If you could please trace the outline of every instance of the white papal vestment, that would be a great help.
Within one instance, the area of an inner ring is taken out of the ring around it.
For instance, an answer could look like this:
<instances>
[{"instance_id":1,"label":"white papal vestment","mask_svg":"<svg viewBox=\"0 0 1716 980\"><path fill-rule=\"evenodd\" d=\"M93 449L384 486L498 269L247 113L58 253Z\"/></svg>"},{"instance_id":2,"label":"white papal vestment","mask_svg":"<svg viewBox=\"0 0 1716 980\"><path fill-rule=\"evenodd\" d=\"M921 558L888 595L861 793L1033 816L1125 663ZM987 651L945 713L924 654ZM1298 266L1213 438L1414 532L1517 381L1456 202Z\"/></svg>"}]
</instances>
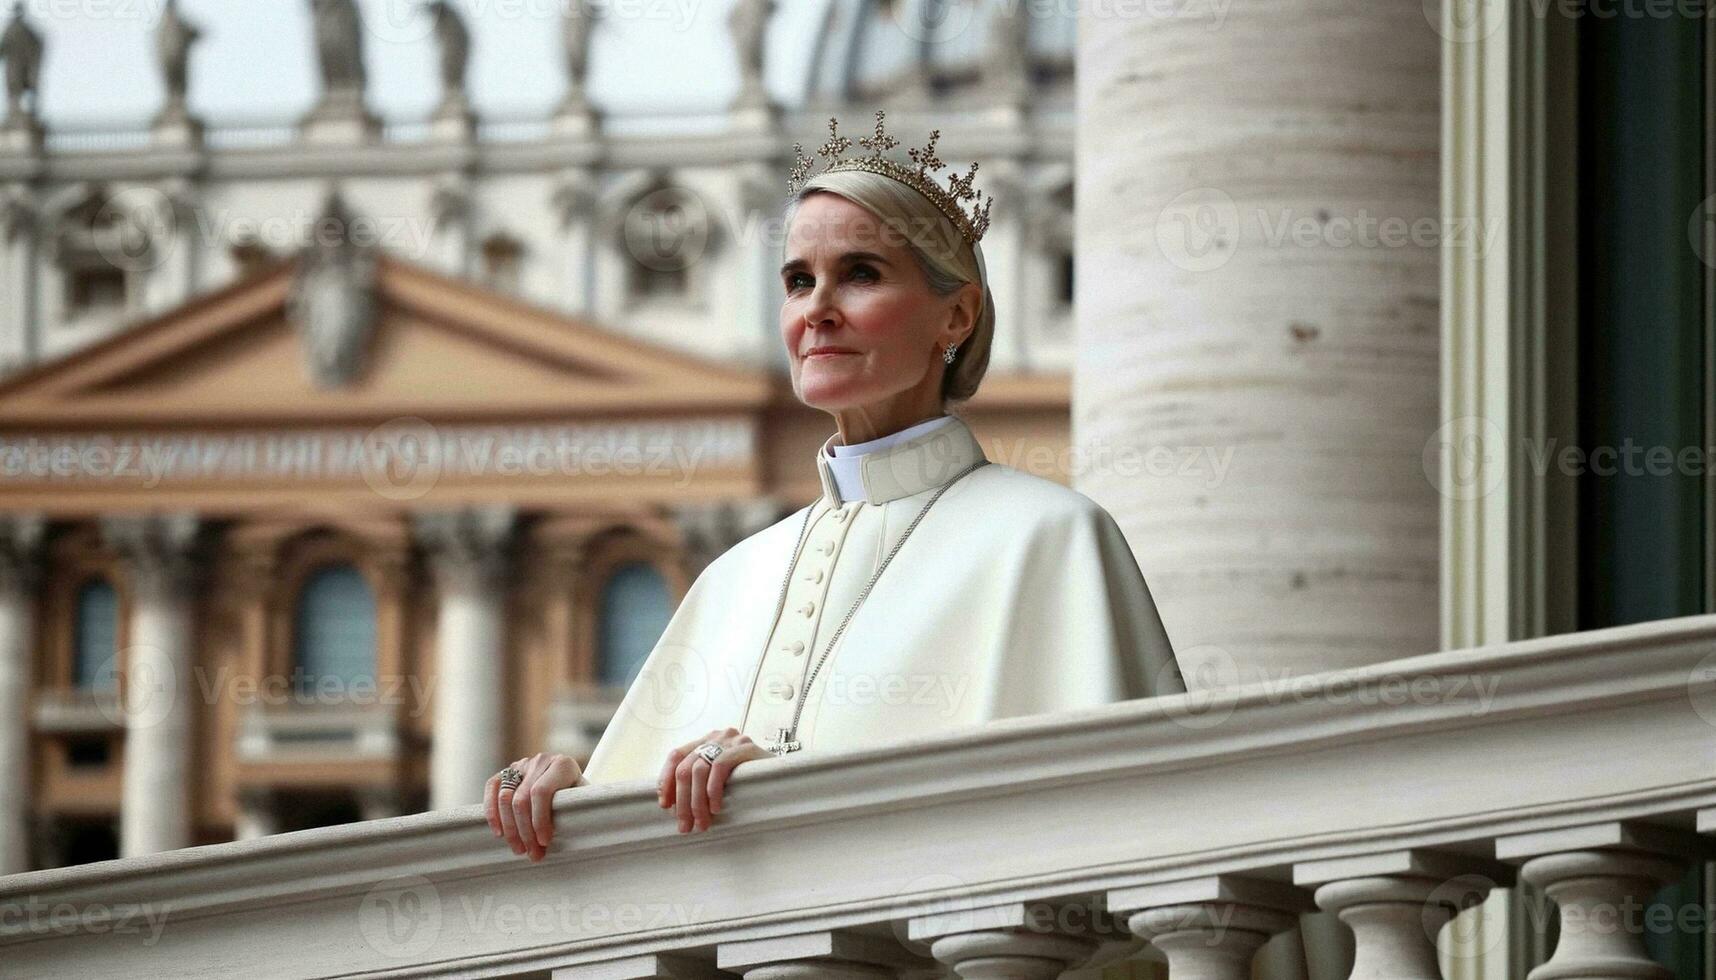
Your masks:
<instances>
[{"instance_id":1,"label":"white papal vestment","mask_svg":"<svg viewBox=\"0 0 1716 980\"><path fill-rule=\"evenodd\" d=\"M831 435L815 456L823 494L809 506L737 543L705 567L676 610L593 752L585 777L590 784L657 777L670 749L732 725L766 745L790 725L803 694L795 737L803 752L856 748L1016 716L1058 711L1186 690L1155 605L1122 531L1105 509L1075 490L993 461L951 484L906 540L812 678L815 663L881 561L935 492L985 455L965 421L950 417L854 458L863 497L843 498L829 456L839 434ZM778 601L791 562L784 604Z\"/></svg>"}]
</instances>

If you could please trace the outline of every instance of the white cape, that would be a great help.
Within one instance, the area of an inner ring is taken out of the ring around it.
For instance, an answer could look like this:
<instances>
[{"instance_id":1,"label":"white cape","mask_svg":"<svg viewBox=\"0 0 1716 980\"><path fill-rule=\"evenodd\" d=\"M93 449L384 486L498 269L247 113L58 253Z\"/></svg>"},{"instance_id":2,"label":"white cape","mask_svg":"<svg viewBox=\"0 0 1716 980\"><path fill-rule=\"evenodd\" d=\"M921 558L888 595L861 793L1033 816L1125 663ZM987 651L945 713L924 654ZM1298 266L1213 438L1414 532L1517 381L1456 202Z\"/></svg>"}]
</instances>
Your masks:
<instances>
[{"instance_id":1,"label":"white cape","mask_svg":"<svg viewBox=\"0 0 1716 980\"><path fill-rule=\"evenodd\" d=\"M796 736L806 752L856 748L1008 718L1185 691L1184 682L1149 590L1121 530L1107 511L1077 491L993 461L952 484L902 545L813 679ZM593 752L585 777L591 784L657 777L670 749L733 725L764 744L774 735L781 709L758 711L765 650L797 613L790 602L777 621L776 603L807 512L802 509L734 545L705 568L689 589ZM864 481L871 501L851 508L856 544L836 558L835 583L815 631L810 660L820 653L880 558L935 490L982 453L963 421L865 458ZM817 520L843 503L819 454L825 494L808 507ZM879 529L872 546L855 529L863 514ZM802 566L822 556L807 543L797 558Z\"/></svg>"}]
</instances>

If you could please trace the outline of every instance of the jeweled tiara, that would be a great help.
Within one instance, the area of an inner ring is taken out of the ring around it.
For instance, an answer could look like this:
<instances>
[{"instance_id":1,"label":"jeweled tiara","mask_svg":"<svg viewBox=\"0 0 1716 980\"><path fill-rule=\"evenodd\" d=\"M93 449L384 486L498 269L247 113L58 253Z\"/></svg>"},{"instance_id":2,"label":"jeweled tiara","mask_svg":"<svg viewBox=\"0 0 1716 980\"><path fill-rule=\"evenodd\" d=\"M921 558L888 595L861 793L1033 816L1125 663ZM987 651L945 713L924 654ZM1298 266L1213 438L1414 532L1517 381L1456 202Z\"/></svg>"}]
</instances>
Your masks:
<instances>
[{"instance_id":1,"label":"jeweled tiara","mask_svg":"<svg viewBox=\"0 0 1716 980\"><path fill-rule=\"evenodd\" d=\"M987 230L993 197L976 190L971 186L979 164L973 162L964 177L952 172L947 188L942 186L933 178L945 165L934 150L940 130L933 130L923 149L908 149L908 156L918 166L914 169L883 156L884 151L899 145L899 141L884 132L884 110L877 110L874 136L857 139L857 144L871 151L869 155L848 157L841 156L855 141L838 135L836 117L829 119L830 138L817 150L817 155L831 162L813 175L811 169L815 161L803 155L802 143L794 142L795 162L789 180L789 193L796 193L811 177L832 172L860 170L888 176L918 190L944 213L967 242L977 244ZM969 213L964 201L971 203Z\"/></svg>"}]
</instances>

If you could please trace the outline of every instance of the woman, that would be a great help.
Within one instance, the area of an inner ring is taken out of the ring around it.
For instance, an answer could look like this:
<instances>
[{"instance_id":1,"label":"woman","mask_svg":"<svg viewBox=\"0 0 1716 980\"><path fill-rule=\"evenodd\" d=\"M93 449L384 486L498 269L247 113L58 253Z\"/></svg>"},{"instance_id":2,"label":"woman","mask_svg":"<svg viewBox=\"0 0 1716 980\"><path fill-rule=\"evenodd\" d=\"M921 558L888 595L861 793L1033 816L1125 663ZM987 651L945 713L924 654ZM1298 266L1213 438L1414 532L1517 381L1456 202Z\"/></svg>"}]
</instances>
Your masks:
<instances>
[{"instance_id":1,"label":"woman","mask_svg":"<svg viewBox=\"0 0 1716 980\"><path fill-rule=\"evenodd\" d=\"M551 795L570 786L655 777L659 806L675 810L680 831L704 830L721 810L727 777L740 765L803 751L858 747L1012 716L1051 712L1185 690L1152 598L1121 531L1106 510L1073 489L989 460L965 423L946 409L973 396L985 372L996 322L980 246L989 207L971 208L970 175L943 189L925 163L914 169L885 159L880 112L871 155L845 159L831 119L830 166L798 187L809 162L800 156L788 209L780 325L796 396L831 415L838 428L814 457L823 492L813 504L740 542L710 563L691 586L583 770L566 756L543 754L519 760L489 781L485 797L490 826L518 852L539 861L553 836ZM934 160L934 136L913 161Z\"/></svg>"}]
</instances>

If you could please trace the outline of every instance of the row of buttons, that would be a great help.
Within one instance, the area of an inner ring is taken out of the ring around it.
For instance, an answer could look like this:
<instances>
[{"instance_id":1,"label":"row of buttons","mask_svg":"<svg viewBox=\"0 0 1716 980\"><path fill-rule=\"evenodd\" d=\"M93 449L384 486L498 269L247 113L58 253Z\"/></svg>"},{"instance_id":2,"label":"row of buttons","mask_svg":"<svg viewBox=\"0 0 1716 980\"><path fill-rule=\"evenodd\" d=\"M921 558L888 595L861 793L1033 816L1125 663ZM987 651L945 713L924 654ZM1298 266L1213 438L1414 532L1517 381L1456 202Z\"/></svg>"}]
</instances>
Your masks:
<instances>
[{"instance_id":1,"label":"row of buttons","mask_svg":"<svg viewBox=\"0 0 1716 980\"><path fill-rule=\"evenodd\" d=\"M794 681L779 673L766 675L763 685L763 693L768 703L782 705L791 704L798 694L798 688ZM823 564L804 568L800 575L800 580L809 584L811 590L826 593L825 581L831 569ZM842 528L835 530L832 536L825 538L806 548L806 557L813 551L827 557L834 556ZM826 511L823 516L837 524L844 524L859 505L860 501L851 501ZM803 657L809 647L804 639L792 639L781 644L777 649L794 658ZM819 603L817 599L806 599L803 603L792 608L807 621L816 615ZM800 677L807 668L805 661L798 661ZM784 622L776 626L783 631L787 628Z\"/></svg>"}]
</instances>

